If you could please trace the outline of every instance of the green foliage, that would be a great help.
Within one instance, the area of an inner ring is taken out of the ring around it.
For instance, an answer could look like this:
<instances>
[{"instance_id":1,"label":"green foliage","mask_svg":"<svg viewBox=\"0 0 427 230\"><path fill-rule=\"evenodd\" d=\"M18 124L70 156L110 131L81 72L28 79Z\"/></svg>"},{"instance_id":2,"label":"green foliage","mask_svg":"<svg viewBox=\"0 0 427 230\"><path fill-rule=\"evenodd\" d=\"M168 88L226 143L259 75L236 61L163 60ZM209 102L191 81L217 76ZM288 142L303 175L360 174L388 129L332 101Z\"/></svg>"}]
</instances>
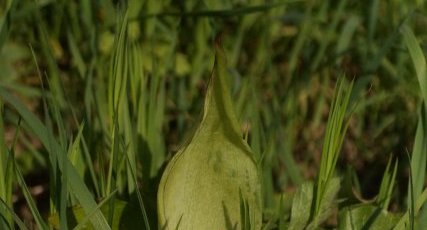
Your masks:
<instances>
[{"instance_id":1,"label":"green foliage","mask_svg":"<svg viewBox=\"0 0 427 230\"><path fill-rule=\"evenodd\" d=\"M311 205L313 200L313 183L308 182L301 185L295 195L293 199L291 214L290 223L288 229L302 229L306 226L309 221L310 217L310 212L306 211L311 209Z\"/></svg>"}]
</instances>

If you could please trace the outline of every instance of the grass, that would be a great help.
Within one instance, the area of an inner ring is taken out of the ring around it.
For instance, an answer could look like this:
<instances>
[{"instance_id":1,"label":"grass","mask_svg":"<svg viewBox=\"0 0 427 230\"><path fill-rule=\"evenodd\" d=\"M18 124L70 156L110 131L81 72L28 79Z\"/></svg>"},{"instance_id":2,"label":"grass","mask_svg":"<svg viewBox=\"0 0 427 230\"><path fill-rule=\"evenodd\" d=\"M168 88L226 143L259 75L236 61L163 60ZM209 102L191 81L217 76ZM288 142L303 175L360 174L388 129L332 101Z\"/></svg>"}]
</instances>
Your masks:
<instances>
[{"instance_id":1,"label":"grass","mask_svg":"<svg viewBox=\"0 0 427 230\"><path fill-rule=\"evenodd\" d=\"M214 38L220 34L228 63L226 67L227 83L241 132L251 149L258 166L262 192L263 220L262 229L342 228L347 229L426 228L427 210L425 205L426 135L426 30L425 3L418 1L384 2L375 0L368 3L346 0L335 3L328 1L216 1L212 0L176 2L150 0L140 1L57 1L5 0L0 6L0 229L84 228L93 225L98 229L132 228L129 223L148 229L158 229L156 197L160 179L167 164L182 146L186 146L201 117L204 97L214 62ZM247 217L251 212L249 202L240 196L241 226L254 226ZM33 185L30 179L33 175L43 181ZM36 188L41 188L41 195L37 195Z\"/></svg>"}]
</instances>

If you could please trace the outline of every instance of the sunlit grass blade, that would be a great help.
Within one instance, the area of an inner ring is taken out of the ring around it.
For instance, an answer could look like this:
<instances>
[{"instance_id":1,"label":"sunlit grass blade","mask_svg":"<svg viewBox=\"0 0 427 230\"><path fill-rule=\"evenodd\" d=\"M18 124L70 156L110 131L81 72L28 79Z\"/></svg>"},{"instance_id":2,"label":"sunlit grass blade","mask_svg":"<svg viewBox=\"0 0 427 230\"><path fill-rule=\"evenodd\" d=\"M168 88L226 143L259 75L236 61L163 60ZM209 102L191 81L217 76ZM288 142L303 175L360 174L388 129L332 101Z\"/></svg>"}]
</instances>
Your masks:
<instances>
[{"instance_id":1,"label":"sunlit grass blade","mask_svg":"<svg viewBox=\"0 0 427 230\"><path fill-rule=\"evenodd\" d=\"M326 191L328 190L329 184L334 175L336 165L341 148L349 122L345 120L353 83L348 84L343 76L341 76L336 85L334 96L330 111L325 134L319 171L318 173L314 196L314 205L312 208L312 219L316 219L320 214L323 199L327 196Z\"/></svg>"}]
</instances>

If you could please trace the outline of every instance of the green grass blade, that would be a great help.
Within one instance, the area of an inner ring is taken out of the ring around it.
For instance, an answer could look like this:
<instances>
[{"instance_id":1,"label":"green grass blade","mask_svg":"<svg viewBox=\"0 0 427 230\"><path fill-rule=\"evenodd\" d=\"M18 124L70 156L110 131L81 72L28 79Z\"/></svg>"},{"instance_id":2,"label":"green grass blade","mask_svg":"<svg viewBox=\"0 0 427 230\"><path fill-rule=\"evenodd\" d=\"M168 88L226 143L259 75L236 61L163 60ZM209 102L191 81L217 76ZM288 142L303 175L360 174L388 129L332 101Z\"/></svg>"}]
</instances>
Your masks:
<instances>
[{"instance_id":1,"label":"green grass blade","mask_svg":"<svg viewBox=\"0 0 427 230\"><path fill-rule=\"evenodd\" d=\"M404 39L405 44L409 51L410 56L414 66L417 78L420 86L421 92L422 98L423 96L424 103L427 103L427 81L426 64L426 60L422 50L419 43L416 38L412 30L406 25L402 25L401 29L401 33Z\"/></svg>"},{"instance_id":2,"label":"green grass blade","mask_svg":"<svg viewBox=\"0 0 427 230\"><path fill-rule=\"evenodd\" d=\"M16 164L16 162L14 162L15 173L15 177L17 181L17 182L21 188L30 210L39 229L48 229L47 225L43 219L29 190L25 182L21 172L19 168Z\"/></svg>"},{"instance_id":3,"label":"green grass blade","mask_svg":"<svg viewBox=\"0 0 427 230\"><path fill-rule=\"evenodd\" d=\"M28 229L24 223L14 211L9 206L4 200L0 198L0 206L6 210L10 213L13 219L19 228L19 229L24 230L28 230ZM8 226L4 228L5 230L8 229L14 229L13 227L8 225Z\"/></svg>"},{"instance_id":4,"label":"green grass blade","mask_svg":"<svg viewBox=\"0 0 427 230\"><path fill-rule=\"evenodd\" d=\"M353 82L349 84L345 83L344 77L342 76L337 83L335 90L334 97L327 124L319 171L315 191L314 207L312 211L312 218L314 218L320 214L320 208L322 205L322 201L329 183L334 174L335 168L338 158L339 153L341 148L348 125L348 121L345 123L345 118L353 84Z\"/></svg>"},{"instance_id":5,"label":"green grass blade","mask_svg":"<svg viewBox=\"0 0 427 230\"><path fill-rule=\"evenodd\" d=\"M98 203L97 207L93 211L93 212L86 214L86 216L80 221L78 221L78 224L72 229L75 230L85 229L87 228L87 224L90 220L96 213L101 211L101 207L111 200L116 194L117 196L117 190L115 190L108 195L109 196L104 197L102 201Z\"/></svg>"},{"instance_id":6,"label":"green grass blade","mask_svg":"<svg viewBox=\"0 0 427 230\"><path fill-rule=\"evenodd\" d=\"M11 158L7 146L6 147L4 124L4 116L3 118L4 109L3 102L0 97L0 197L8 206L12 207L12 197L11 195L13 186L12 185L12 175L14 175L10 173L10 160ZM8 213L6 209L0 208L0 216L1 214L0 223L0 228L6 228L6 226L13 226L13 221L12 216Z\"/></svg>"},{"instance_id":7,"label":"green grass blade","mask_svg":"<svg viewBox=\"0 0 427 230\"><path fill-rule=\"evenodd\" d=\"M398 163L398 161L395 162L393 169L390 168L392 162L392 158L390 158L390 159L384 172L384 173L380 187L380 190L376 200L379 205L383 210L387 210L389 204L392 196L392 192L394 187L397 169Z\"/></svg>"},{"instance_id":8,"label":"green grass blade","mask_svg":"<svg viewBox=\"0 0 427 230\"><path fill-rule=\"evenodd\" d=\"M95 209L97 205L88 189L84 183L81 177L80 177L71 163L63 154L58 154L62 152L58 142L52 142L54 139L53 135L34 114L29 111L22 102L21 102L4 89L5 88L0 87L0 95L4 100L6 102L16 109L23 119L51 154L56 154L59 162L65 162L66 167L61 169L62 171L67 170L70 188L71 192L76 196L86 213L91 213ZM97 212L91 220L93 224L101 229L110 229L104 217L101 212ZM62 167L61 163L59 167Z\"/></svg>"},{"instance_id":9,"label":"green grass blade","mask_svg":"<svg viewBox=\"0 0 427 230\"><path fill-rule=\"evenodd\" d=\"M3 46L6 42L9 36L10 30L12 23L12 16L14 15L16 6L18 1L12 0L5 2L5 9L2 9L4 14L0 16L0 53L1 51Z\"/></svg>"},{"instance_id":10,"label":"green grass blade","mask_svg":"<svg viewBox=\"0 0 427 230\"><path fill-rule=\"evenodd\" d=\"M414 145L411 158L411 182L408 186L408 197L407 199L408 205L413 206L413 201L419 197L423 189L426 175L427 147L427 111L426 107L427 103L427 83L426 60L423 51L412 30L407 25L402 25L401 30L405 44L408 49L413 64L421 91L423 102L419 113ZM427 224L421 223L425 229ZM419 219L426 219L425 215Z\"/></svg>"},{"instance_id":11,"label":"green grass blade","mask_svg":"<svg viewBox=\"0 0 427 230\"><path fill-rule=\"evenodd\" d=\"M136 174L132 167L129 167L130 172L132 176L132 182L133 182L136 189L136 192L140 209L141 212L144 220L145 228L148 230L150 230L151 229L149 223L144 203L142 198L141 193L138 187L137 178ZM126 159L128 163L129 164L130 164L128 155L126 155Z\"/></svg>"}]
</instances>

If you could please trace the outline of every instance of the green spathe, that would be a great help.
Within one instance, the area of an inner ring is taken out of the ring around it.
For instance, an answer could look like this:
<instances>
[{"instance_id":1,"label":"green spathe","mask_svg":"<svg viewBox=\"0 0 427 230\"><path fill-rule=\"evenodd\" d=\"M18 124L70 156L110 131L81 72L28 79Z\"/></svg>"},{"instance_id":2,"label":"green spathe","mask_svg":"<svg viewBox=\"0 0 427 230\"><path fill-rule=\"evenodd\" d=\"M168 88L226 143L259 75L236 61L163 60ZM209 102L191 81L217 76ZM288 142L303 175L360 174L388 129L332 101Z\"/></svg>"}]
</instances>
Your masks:
<instances>
[{"instance_id":1,"label":"green spathe","mask_svg":"<svg viewBox=\"0 0 427 230\"><path fill-rule=\"evenodd\" d=\"M168 165L162 177L159 188L158 197L159 223L160 229L240 229L243 225L248 226L248 222L252 229L260 229L262 216L261 197L261 185L257 165L253 158L253 154L246 142L242 139L238 122L232 107L231 98L227 87L225 55L217 45L215 65L207 92L205 103L203 118L190 142L184 146L180 150L172 159ZM249 219L243 220L241 206L242 199L248 206L249 213L244 214Z\"/></svg>"}]
</instances>

